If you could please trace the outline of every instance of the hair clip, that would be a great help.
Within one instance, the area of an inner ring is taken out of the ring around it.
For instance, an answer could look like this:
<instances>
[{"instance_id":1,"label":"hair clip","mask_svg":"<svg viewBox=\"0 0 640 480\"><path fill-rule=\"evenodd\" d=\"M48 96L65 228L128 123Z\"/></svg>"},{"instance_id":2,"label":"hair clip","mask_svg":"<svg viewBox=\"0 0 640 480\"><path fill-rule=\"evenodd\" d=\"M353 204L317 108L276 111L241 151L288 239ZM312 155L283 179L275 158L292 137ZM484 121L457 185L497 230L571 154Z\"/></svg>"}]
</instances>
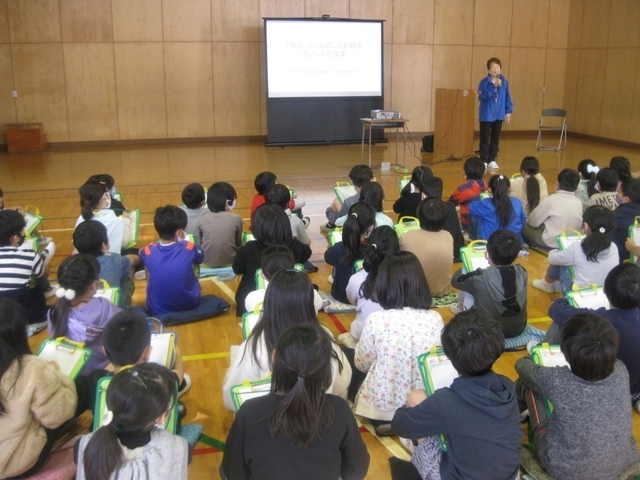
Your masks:
<instances>
[{"instance_id":1,"label":"hair clip","mask_svg":"<svg viewBox=\"0 0 640 480\"><path fill-rule=\"evenodd\" d=\"M587 172L590 173L596 173L596 175L599 171L599 167L598 166L589 164L588 166L587 164Z\"/></svg>"},{"instance_id":2,"label":"hair clip","mask_svg":"<svg viewBox=\"0 0 640 480\"><path fill-rule=\"evenodd\" d=\"M298 379L302 379L306 378L306 375L301 373L297 373L297 375Z\"/></svg>"},{"instance_id":3,"label":"hair clip","mask_svg":"<svg viewBox=\"0 0 640 480\"><path fill-rule=\"evenodd\" d=\"M377 245L375 243L371 243L371 244L374 248L375 249L377 250Z\"/></svg>"},{"instance_id":4,"label":"hair clip","mask_svg":"<svg viewBox=\"0 0 640 480\"><path fill-rule=\"evenodd\" d=\"M503 180L504 178L503 174L502 176L501 174L499 177L499 180Z\"/></svg>"},{"instance_id":5,"label":"hair clip","mask_svg":"<svg viewBox=\"0 0 640 480\"><path fill-rule=\"evenodd\" d=\"M600 233L605 233L605 229L604 227L600 227L599 230Z\"/></svg>"},{"instance_id":6,"label":"hair clip","mask_svg":"<svg viewBox=\"0 0 640 480\"><path fill-rule=\"evenodd\" d=\"M356 212L353 212L349 215L352 215L356 217L357 219L358 217L358 216Z\"/></svg>"},{"instance_id":7,"label":"hair clip","mask_svg":"<svg viewBox=\"0 0 640 480\"><path fill-rule=\"evenodd\" d=\"M65 289L61 287L56 290L55 294L57 298L61 298L59 299L65 298L70 301L74 299L76 295L76 292L72 289Z\"/></svg>"},{"instance_id":8,"label":"hair clip","mask_svg":"<svg viewBox=\"0 0 640 480\"><path fill-rule=\"evenodd\" d=\"M110 410L108 410L104 412L102 419L102 425L105 426L109 425L112 421L114 417L113 412Z\"/></svg>"},{"instance_id":9,"label":"hair clip","mask_svg":"<svg viewBox=\"0 0 640 480\"><path fill-rule=\"evenodd\" d=\"M146 389L147 387L141 376L140 376L138 371L134 370L131 373L132 377L134 378Z\"/></svg>"},{"instance_id":10,"label":"hair clip","mask_svg":"<svg viewBox=\"0 0 640 480\"><path fill-rule=\"evenodd\" d=\"M288 272L302 273L302 271L295 268L290 268L285 270Z\"/></svg>"}]
</instances>

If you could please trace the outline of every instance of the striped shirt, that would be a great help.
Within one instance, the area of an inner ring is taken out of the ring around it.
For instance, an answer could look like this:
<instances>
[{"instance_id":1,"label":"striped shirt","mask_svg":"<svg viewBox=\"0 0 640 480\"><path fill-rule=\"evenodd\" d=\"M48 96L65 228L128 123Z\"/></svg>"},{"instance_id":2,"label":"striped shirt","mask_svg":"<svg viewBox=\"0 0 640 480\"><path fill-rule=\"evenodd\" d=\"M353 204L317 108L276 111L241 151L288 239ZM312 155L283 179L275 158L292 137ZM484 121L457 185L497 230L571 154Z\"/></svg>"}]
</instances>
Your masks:
<instances>
[{"instance_id":1,"label":"striped shirt","mask_svg":"<svg viewBox=\"0 0 640 480\"><path fill-rule=\"evenodd\" d=\"M27 249L23 250L12 246L0 247L0 291L12 290L28 286L32 274L38 277L42 276L44 272L44 261L41 255L32 250Z\"/></svg>"}]
</instances>

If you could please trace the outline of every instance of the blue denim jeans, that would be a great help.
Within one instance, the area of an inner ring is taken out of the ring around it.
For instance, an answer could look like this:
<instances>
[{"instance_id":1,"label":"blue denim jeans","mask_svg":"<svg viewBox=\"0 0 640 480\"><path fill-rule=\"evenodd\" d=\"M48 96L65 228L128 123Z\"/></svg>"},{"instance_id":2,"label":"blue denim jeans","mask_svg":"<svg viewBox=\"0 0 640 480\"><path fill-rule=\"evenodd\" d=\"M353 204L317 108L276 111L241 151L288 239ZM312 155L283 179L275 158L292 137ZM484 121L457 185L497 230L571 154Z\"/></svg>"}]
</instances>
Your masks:
<instances>
[{"instance_id":1,"label":"blue denim jeans","mask_svg":"<svg viewBox=\"0 0 640 480\"><path fill-rule=\"evenodd\" d=\"M573 284L569 271L569 267L563 266L553 265L549 265L546 275L554 280L559 280L561 285L561 291L563 296L566 296L567 292L571 291Z\"/></svg>"}]
</instances>

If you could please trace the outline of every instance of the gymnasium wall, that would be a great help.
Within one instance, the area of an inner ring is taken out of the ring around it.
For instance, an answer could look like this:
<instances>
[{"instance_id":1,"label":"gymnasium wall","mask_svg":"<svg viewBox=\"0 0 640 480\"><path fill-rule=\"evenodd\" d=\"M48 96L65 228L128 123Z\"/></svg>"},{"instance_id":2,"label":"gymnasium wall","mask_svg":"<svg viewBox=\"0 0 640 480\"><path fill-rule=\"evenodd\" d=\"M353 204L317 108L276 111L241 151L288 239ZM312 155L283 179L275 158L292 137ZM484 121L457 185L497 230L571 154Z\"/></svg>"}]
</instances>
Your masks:
<instances>
[{"instance_id":1,"label":"gymnasium wall","mask_svg":"<svg viewBox=\"0 0 640 480\"><path fill-rule=\"evenodd\" d=\"M624 140L640 141L640 97L629 103L629 91L637 90L636 75L640 1L633 0L0 0L0 124L43 121L50 142L64 142L266 135L262 17L301 17L328 14L333 17L385 19L385 107L403 112L413 132L432 131L435 88L475 88L486 72L486 60L493 55L501 58L516 107L510 130L536 130L541 108L563 106L570 110L570 130ZM11 90L18 90L18 98L12 98ZM5 143L3 129L0 143Z\"/></svg>"}]
</instances>

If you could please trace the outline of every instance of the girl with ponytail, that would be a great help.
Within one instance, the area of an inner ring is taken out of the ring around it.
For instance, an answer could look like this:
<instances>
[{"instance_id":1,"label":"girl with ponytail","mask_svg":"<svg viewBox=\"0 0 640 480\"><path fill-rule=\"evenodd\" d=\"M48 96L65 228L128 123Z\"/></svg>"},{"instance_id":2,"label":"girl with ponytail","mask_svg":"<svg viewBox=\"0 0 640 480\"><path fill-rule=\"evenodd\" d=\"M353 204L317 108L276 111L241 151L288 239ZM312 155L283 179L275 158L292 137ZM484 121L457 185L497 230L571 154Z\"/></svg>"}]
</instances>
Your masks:
<instances>
[{"instance_id":1,"label":"girl with ponytail","mask_svg":"<svg viewBox=\"0 0 640 480\"><path fill-rule=\"evenodd\" d=\"M188 447L187 441L181 437L172 434L157 425L162 425L176 400L177 388L174 374L163 366L153 363L143 363L120 371L113 378L108 386L106 398L107 411L103 418L103 426L92 433L80 439L76 446L78 470L76 479L81 480L106 480L118 478L135 478L141 480L165 478L178 479L187 479Z\"/></svg>"},{"instance_id":2,"label":"girl with ponytail","mask_svg":"<svg viewBox=\"0 0 640 480\"><path fill-rule=\"evenodd\" d=\"M356 307L357 314L350 328L351 336L357 341L360 337L364 325L369 314L383 309L374 298L374 289L379 266L383 259L388 255L400 250L398 236L392 228L387 226L382 226L373 230L371 234L365 241L363 248L363 270L353 274L349 280L346 292L349 302Z\"/></svg>"},{"instance_id":3,"label":"girl with ponytail","mask_svg":"<svg viewBox=\"0 0 640 480\"><path fill-rule=\"evenodd\" d=\"M331 294L333 298L343 303L348 303L346 289L353 272L355 261L363 257L365 240L375 226L375 209L365 202L356 202L350 208L342 232L342 241L335 244L326 251L324 257L326 262L334 267Z\"/></svg>"},{"instance_id":4,"label":"girl with ponytail","mask_svg":"<svg viewBox=\"0 0 640 480\"><path fill-rule=\"evenodd\" d=\"M270 394L246 401L240 408L230 429L220 470L221 478L231 480L241 478L316 478L336 480L340 478L357 480L365 478L369 463L369 455L348 404L341 398L326 393L331 381L332 338L319 324L294 325L281 334L273 351L273 373Z\"/></svg>"},{"instance_id":5,"label":"girl with ponytail","mask_svg":"<svg viewBox=\"0 0 640 480\"><path fill-rule=\"evenodd\" d=\"M584 159L579 162L577 169L580 177L580 182L574 195L582 201L583 205L587 203L591 195L597 192L595 187L597 180L597 175L599 168L596 163L596 162L590 159Z\"/></svg>"},{"instance_id":6,"label":"girl with ponytail","mask_svg":"<svg viewBox=\"0 0 640 480\"><path fill-rule=\"evenodd\" d=\"M109 362L103 349L102 330L109 319L121 310L107 299L102 297L95 297L100 282L99 277L100 267L94 256L87 254L79 254L66 258L60 265L57 272L60 288L56 291L57 301L48 314L48 332L55 338L63 336L71 340L84 343L92 350L92 354L82 373L86 375L95 370L105 368Z\"/></svg>"},{"instance_id":7,"label":"girl with ponytail","mask_svg":"<svg viewBox=\"0 0 640 480\"><path fill-rule=\"evenodd\" d=\"M525 156L522 161L520 167L521 176L510 181L511 185L510 196L517 198L522 202L526 215L533 211L544 198L548 197L548 189L546 181L543 176L538 172L540 168L538 158L531 156Z\"/></svg>"},{"instance_id":8,"label":"girl with ponytail","mask_svg":"<svg viewBox=\"0 0 640 480\"><path fill-rule=\"evenodd\" d=\"M489 182L489 189L493 195L489 198L486 198L480 201L471 203L470 207L471 221L470 237L473 239L482 239L487 240L492 233L500 229L507 229L513 231L522 239L521 231L526 223L526 219L522 202L517 198L513 197L509 197L510 183L509 179L502 175L494 175Z\"/></svg>"},{"instance_id":9,"label":"girl with ponytail","mask_svg":"<svg viewBox=\"0 0 640 480\"><path fill-rule=\"evenodd\" d=\"M556 249L550 251L548 258L550 264L544 279L534 280L532 285L536 288L550 293L562 291L563 295L572 288L573 284L583 288L592 285L603 285L607 274L619 263L618 248L612 241L611 236L616 226L615 212L604 206L591 206L584 211L582 229L587 236L579 242L573 242L566 249L561 251ZM573 267L574 277L572 282L568 269L569 265Z\"/></svg>"},{"instance_id":10,"label":"girl with ponytail","mask_svg":"<svg viewBox=\"0 0 640 480\"><path fill-rule=\"evenodd\" d=\"M111 196L106 184L103 182L92 181L84 184L79 190L80 197L81 215L77 220L75 226L76 228L82 222L90 220L96 220L104 224L107 229L107 234L109 241L109 252L120 254L122 250L128 243L130 239L131 218L127 212L123 212L121 217L116 216L115 212L110 209L111 203ZM139 262L139 257L135 255L138 259L137 263L131 262L136 266Z\"/></svg>"}]
</instances>

